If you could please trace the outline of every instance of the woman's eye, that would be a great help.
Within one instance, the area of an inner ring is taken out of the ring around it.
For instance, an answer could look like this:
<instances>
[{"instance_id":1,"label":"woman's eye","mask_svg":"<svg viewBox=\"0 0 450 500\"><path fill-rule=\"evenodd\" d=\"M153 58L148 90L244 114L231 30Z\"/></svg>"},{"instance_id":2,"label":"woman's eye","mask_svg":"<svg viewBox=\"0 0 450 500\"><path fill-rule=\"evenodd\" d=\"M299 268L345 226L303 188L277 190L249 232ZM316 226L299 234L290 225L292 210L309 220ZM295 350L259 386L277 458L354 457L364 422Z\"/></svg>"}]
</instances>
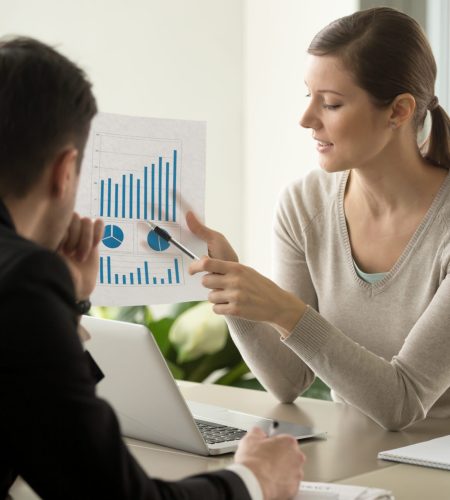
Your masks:
<instances>
[{"instance_id":1,"label":"woman's eye","mask_svg":"<svg viewBox=\"0 0 450 500\"><path fill-rule=\"evenodd\" d=\"M331 110L335 110L339 108L340 107L342 106L340 104L334 105L327 104L323 104L323 108Z\"/></svg>"}]
</instances>

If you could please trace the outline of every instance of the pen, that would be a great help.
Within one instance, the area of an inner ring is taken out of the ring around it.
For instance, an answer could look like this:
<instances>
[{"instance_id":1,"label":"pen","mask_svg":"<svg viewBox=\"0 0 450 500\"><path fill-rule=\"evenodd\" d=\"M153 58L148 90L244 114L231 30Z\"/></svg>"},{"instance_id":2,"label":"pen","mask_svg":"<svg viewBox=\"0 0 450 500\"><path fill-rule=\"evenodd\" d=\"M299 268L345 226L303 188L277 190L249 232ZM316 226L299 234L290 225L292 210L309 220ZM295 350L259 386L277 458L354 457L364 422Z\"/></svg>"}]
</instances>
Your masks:
<instances>
[{"instance_id":1,"label":"pen","mask_svg":"<svg viewBox=\"0 0 450 500\"><path fill-rule=\"evenodd\" d=\"M200 258L171 236L167 231L151 222L152 221L146 221L152 228L156 234L164 240L171 243L191 258L196 260L200 260Z\"/></svg>"},{"instance_id":2,"label":"pen","mask_svg":"<svg viewBox=\"0 0 450 500\"><path fill-rule=\"evenodd\" d=\"M270 425L268 433L268 436L271 437L275 435L279 426L279 422L277 420L273 420Z\"/></svg>"}]
</instances>

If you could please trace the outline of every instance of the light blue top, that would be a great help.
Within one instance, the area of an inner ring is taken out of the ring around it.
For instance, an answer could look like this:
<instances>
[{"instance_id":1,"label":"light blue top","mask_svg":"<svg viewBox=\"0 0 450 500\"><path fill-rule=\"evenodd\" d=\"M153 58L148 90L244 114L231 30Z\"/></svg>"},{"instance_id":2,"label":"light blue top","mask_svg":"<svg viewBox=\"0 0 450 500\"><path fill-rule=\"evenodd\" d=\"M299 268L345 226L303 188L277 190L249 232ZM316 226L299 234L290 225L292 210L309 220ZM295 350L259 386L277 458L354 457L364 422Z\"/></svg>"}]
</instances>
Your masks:
<instances>
[{"instance_id":1,"label":"light blue top","mask_svg":"<svg viewBox=\"0 0 450 500\"><path fill-rule=\"evenodd\" d=\"M354 260L353 261L353 262L356 272L360 278L367 282L372 284L382 280L388 273L387 272L381 273L366 273L359 269L359 268Z\"/></svg>"}]
</instances>

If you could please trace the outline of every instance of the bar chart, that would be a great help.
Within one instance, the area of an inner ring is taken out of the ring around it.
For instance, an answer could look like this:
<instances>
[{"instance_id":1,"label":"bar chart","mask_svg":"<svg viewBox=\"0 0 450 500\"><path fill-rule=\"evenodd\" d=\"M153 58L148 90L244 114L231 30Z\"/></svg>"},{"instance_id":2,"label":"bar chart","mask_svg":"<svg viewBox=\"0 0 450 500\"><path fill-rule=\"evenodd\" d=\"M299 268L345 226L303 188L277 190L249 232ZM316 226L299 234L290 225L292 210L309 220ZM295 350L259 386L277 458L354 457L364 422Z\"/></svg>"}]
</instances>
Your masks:
<instances>
[{"instance_id":1,"label":"bar chart","mask_svg":"<svg viewBox=\"0 0 450 500\"><path fill-rule=\"evenodd\" d=\"M178 218L178 208L177 199L180 174L179 157L181 146L177 141L163 141L151 138L122 136L118 135L97 133L95 137L93 171L93 184L94 200L98 205L94 211L101 217L111 217L124 219L164 221L176 222Z\"/></svg>"},{"instance_id":2,"label":"bar chart","mask_svg":"<svg viewBox=\"0 0 450 500\"><path fill-rule=\"evenodd\" d=\"M178 257L162 260L144 260L137 266L135 260L120 258L120 259L110 255L100 255L99 278L99 284L116 285L177 285L182 284L182 261Z\"/></svg>"}]
</instances>

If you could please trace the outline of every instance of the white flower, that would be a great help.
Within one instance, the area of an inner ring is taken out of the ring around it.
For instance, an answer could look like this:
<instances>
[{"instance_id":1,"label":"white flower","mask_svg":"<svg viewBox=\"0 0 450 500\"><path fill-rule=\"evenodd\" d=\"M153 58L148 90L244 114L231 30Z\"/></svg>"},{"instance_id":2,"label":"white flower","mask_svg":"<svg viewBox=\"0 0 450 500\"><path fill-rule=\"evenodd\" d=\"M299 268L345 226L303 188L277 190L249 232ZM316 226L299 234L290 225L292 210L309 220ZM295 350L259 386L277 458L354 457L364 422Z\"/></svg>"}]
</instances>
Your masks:
<instances>
[{"instance_id":1,"label":"white flower","mask_svg":"<svg viewBox=\"0 0 450 500\"><path fill-rule=\"evenodd\" d=\"M222 349L226 343L228 331L226 323L223 317L215 314L212 309L212 305L208 302L203 302L187 310L178 317L173 324L169 332L169 339L176 348L178 355L177 362L184 362L196 359L205 354L212 354Z\"/></svg>"}]
</instances>

